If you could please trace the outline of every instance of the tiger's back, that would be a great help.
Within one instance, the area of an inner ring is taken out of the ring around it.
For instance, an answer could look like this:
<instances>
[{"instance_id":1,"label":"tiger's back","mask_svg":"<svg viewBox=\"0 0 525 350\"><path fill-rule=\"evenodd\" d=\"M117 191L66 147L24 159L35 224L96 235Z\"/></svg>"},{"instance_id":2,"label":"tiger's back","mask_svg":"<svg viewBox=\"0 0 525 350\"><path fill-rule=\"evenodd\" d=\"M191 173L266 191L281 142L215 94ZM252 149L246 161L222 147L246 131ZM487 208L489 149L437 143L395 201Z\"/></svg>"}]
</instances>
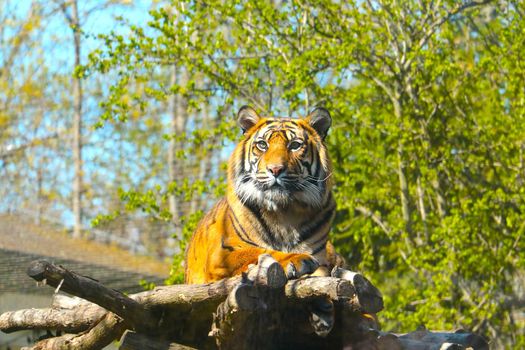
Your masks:
<instances>
[{"instance_id":1,"label":"tiger's back","mask_svg":"<svg viewBox=\"0 0 525 350\"><path fill-rule=\"evenodd\" d=\"M244 139L238 144L229 160L227 193L200 222L189 244L186 259L186 283L205 283L236 275L246 270L249 264L255 264L260 254L268 253L280 262L289 277L297 277L312 272L320 265L331 267L342 261L328 241L328 235L335 211L335 204L331 191L331 164L323 141L331 124L330 114L323 108L316 109L304 119L262 118L250 107L242 107L238 114L238 121L245 134Z\"/></svg>"}]
</instances>

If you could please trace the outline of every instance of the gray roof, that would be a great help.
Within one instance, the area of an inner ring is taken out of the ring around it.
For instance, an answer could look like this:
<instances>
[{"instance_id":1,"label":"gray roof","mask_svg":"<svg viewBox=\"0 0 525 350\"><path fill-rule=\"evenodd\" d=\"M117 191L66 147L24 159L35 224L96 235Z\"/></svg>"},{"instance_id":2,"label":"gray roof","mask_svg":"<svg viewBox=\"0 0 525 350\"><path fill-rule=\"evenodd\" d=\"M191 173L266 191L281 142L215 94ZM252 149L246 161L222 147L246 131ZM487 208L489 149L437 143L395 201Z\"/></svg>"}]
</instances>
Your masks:
<instances>
[{"instance_id":1,"label":"gray roof","mask_svg":"<svg viewBox=\"0 0 525 350\"><path fill-rule=\"evenodd\" d=\"M164 279L155 275L137 272L133 272L116 269L101 265L93 264L67 259L46 256L4 249L0 249L0 294L4 293L15 292L27 294L53 294L54 288L48 286L38 287L36 282L26 275L26 270L31 261L41 259L63 266L69 270L97 280L106 286L127 293L136 293L144 290L140 285L141 280L154 283L158 285L162 285Z\"/></svg>"},{"instance_id":2,"label":"gray roof","mask_svg":"<svg viewBox=\"0 0 525 350\"><path fill-rule=\"evenodd\" d=\"M9 214L0 214L0 295L5 292L28 293L52 293L54 289L50 287L38 288L33 280L27 276L26 271L31 261L41 259L61 265L67 269L99 281L108 287L127 293L132 293L144 290L140 285L141 280L161 285L168 276L170 264L150 257L134 255L128 251L119 248L92 241L72 238L63 230L44 224L36 225L30 220L22 216Z\"/></svg>"}]
</instances>

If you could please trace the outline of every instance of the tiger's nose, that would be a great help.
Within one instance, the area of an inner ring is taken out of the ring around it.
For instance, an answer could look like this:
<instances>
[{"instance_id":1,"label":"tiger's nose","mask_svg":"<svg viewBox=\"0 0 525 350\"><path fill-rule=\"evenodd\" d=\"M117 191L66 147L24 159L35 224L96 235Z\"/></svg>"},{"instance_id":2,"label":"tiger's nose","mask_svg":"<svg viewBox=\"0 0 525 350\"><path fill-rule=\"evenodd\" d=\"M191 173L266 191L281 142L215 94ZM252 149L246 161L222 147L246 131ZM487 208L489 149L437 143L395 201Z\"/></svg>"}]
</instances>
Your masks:
<instances>
[{"instance_id":1,"label":"tiger's nose","mask_svg":"<svg viewBox=\"0 0 525 350\"><path fill-rule=\"evenodd\" d=\"M272 164L267 166L268 171L269 171L276 177L280 175L280 174L284 172L285 168L285 166L283 165L276 165Z\"/></svg>"}]
</instances>

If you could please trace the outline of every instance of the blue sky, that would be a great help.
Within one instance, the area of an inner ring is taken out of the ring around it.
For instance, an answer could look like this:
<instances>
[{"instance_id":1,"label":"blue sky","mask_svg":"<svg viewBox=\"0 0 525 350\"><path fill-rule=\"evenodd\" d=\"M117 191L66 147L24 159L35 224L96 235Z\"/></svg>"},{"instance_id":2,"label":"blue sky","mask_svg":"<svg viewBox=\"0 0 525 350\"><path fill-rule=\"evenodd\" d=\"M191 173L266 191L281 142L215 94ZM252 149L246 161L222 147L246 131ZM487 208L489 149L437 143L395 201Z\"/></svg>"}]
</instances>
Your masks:
<instances>
[{"instance_id":1,"label":"blue sky","mask_svg":"<svg viewBox=\"0 0 525 350\"><path fill-rule=\"evenodd\" d=\"M40 42L40 47L36 49L24 48L23 62L17 62L17 67L22 67L30 66L37 70L47 69L51 75L61 75L68 77L73 72L74 58L74 51L71 30L65 17L55 2L48 2L42 1L44 14L53 13L49 16L44 15L41 24L41 28L34 35ZM83 63L91 51L101 46L102 42L95 37L99 34L113 32L124 34L128 31L128 26L114 19L118 16L122 16L129 24L145 24L149 19L148 9L156 5L151 1L121 1L117 4L103 6L104 2L100 1L78 1L80 16L84 32L82 46ZM18 135L24 135L24 139L14 139L8 140L10 145L14 145L27 143L26 137L43 137L57 127L64 129L71 121L70 115L68 111L47 110L42 121L31 120L31 115L21 116L20 121L15 125ZM38 163L45 167L51 175L49 183L54 182L65 184L55 189L65 197L69 197L70 189L67 185L71 183L72 175L72 167L65 163L65 159L58 157L52 160L40 156L36 148L28 154L28 159L32 159L33 165L28 163L24 173L31 173L31 167ZM97 99L89 96L89 92L86 88L86 102L84 106L84 133L87 144L106 139L111 130L111 126L94 131L90 128L96 121L100 112ZM26 19L32 7L33 1L25 0L19 1L14 0L4 2L2 11L13 13L18 20ZM101 171L100 167L95 169L96 164L95 160L101 160L101 151L88 145L84 149L86 179ZM69 225L73 222L71 212L67 206L61 209L63 222ZM57 91L61 93L56 96L57 102L61 98L60 94L64 94L67 99L71 94L64 88L48 86L49 92ZM40 123L41 127L36 130L38 134L29 136L29 131L35 123ZM7 27L3 37L13 36L14 32L12 28ZM0 60L10 48L6 47L6 51L0 49ZM103 89L107 89L112 80L108 79ZM110 181L115 178L108 173L106 180ZM10 204L4 202L0 207L4 208ZM89 16L84 16L85 12L90 12ZM13 29L18 24L15 19ZM59 125L53 125L49 122L53 121ZM38 60L43 60L42 64L38 64ZM69 145L64 145L65 150ZM90 83L85 81L86 86Z\"/></svg>"}]
</instances>

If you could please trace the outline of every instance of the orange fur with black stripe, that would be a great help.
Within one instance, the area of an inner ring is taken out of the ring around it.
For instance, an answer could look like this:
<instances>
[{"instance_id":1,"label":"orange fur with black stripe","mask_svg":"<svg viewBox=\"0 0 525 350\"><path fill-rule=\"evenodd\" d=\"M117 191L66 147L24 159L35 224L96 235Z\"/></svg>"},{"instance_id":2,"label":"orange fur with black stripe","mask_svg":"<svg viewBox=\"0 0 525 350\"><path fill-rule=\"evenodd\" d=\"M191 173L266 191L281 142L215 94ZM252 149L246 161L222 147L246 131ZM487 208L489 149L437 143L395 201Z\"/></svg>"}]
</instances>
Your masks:
<instances>
[{"instance_id":1,"label":"orange fur with black stripe","mask_svg":"<svg viewBox=\"0 0 525 350\"><path fill-rule=\"evenodd\" d=\"M260 254L269 253L281 264L290 278L314 272L320 266L332 267L341 264L342 260L328 240L328 235L335 212L335 204L331 191L331 165L324 142L325 137L331 124L331 118L327 110L318 107L304 119L272 118L262 118L252 108L245 106L238 112L238 122L244 132L244 139L238 144L229 160L227 193L200 222L187 249L186 264L186 283L205 283L236 275L246 270L249 264L255 264Z\"/></svg>"}]
</instances>

